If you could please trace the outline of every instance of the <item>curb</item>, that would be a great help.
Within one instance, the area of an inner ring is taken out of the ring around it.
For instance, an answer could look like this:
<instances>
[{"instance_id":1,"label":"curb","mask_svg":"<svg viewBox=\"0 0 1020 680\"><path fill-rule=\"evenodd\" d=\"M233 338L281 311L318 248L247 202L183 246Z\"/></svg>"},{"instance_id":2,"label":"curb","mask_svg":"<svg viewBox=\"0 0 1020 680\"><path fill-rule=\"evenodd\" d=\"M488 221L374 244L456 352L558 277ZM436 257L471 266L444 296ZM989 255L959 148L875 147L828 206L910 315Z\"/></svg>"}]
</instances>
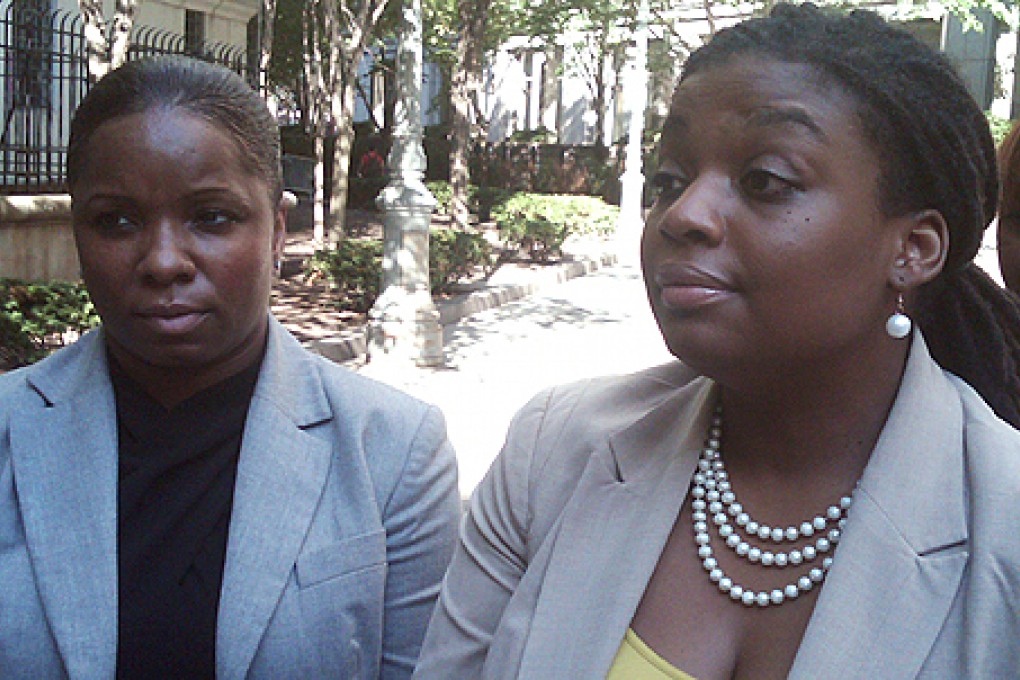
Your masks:
<instances>
[{"instance_id":1,"label":"curb","mask_svg":"<svg viewBox=\"0 0 1020 680\"><path fill-rule=\"evenodd\" d=\"M517 272L518 276L526 276L528 281L499 283L498 271L483 288L436 303L440 314L440 325L445 326L455 323L466 317L525 297L545 287L583 276L616 263L618 259L614 253L604 253L598 256L579 256L575 259L552 267L546 267L523 274ZM324 357L337 362L344 362L363 357L367 352L367 329L360 329L347 336L314 340L305 345L308 349Z\"/></svg>"}]
</instances>

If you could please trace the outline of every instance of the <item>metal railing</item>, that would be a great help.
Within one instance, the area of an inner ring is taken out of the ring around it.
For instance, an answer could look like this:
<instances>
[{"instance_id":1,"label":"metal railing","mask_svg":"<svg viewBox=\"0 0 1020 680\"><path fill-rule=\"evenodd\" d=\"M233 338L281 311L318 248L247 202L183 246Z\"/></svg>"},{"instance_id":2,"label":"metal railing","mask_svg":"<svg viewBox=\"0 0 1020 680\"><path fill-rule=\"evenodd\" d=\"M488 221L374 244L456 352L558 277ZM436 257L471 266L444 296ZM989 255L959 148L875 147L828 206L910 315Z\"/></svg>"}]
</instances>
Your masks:
<instances>
[{"instance_id":1,"label":"metal railing","mask_svg":"<svg viewBox=\"0 0 1020 680\"><path fill-rule=\"evenodd\" d=\"M0 0L0 153L0 194L33 194L65 191L65 168L70 119L89 87L82 21L77 13L50 9L48 1ZM184 37L161 29L136 25L127 58L135 59L158 54L188 54ZM247 74L247 60L244 48L209 41L201 44L192 56L222 64L243 75Z\"/></svg>"}]
</instances>

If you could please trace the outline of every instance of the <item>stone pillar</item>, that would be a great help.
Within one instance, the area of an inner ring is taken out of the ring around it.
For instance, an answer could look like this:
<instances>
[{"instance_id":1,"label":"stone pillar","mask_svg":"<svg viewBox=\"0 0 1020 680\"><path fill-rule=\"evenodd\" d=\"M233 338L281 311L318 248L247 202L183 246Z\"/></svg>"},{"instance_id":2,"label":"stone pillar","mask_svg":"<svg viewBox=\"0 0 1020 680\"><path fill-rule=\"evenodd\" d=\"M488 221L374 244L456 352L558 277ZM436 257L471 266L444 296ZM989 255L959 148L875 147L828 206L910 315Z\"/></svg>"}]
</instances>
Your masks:
<instances>
[{"instance_id":1,"label":"stone pillar","mask_svg":"<svg viewBox=\"0 0 1020 680\"><path fill-rule=\"evenodd\" d=\"M403 0L396 58L396 99L393 143L388 160L389 182L376 201L383 213L384 241L382 292L369 313L369 334L368 353L371 361L399 365L437 366L443 362L442 335L438 311L431 298L428 273L429 255L429 229L436 200L423 183L426 162L422 141L421 91L422 83L422 25L420 0Z\"/></svg>"},{"instance_id":2,"label":"stone pillar","mask_svg":"<svg viewBox=\"0 0 1020 680\"><path fill-rule=\"evenodd\" d=\"M636 261L643 222L643 200L644 176L642 172L642 141L648 94L647 54L648 48L648 0L641 0L634 35L634 44L629 48L627 64L621 75L623 86L623 98L629 114L628 129L628 142L625 150L624 163L625 169L621 177L621 204L616 236L622 262Z\"/></svg>"}]
</instances>

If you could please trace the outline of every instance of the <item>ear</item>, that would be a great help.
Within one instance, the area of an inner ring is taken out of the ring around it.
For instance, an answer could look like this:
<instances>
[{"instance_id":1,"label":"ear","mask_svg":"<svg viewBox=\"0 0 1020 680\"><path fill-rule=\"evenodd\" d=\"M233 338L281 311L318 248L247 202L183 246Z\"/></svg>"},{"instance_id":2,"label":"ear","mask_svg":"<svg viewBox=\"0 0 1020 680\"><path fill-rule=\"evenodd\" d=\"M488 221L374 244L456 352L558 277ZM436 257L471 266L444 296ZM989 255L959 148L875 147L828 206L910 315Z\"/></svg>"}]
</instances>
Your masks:
<instances>
[{"instance_id":1,"label":"ear","mask_svg":"<svg viewBox=\"0 0 1020 680\"><path fill-rule=\"evenodd\" d=\"M273 240L273 244L272 249L274 261L280 261L283 255L286 238L286 230L287 216L290 209L296 205L297 201L296 197L290 192L284 191L277 207L274 219Z\"/></svg>"},{"instance_id":2,"label":"ear","mask_svg":"<svg viewBox=\"0 0 1020 680\"><path fill-rule=\"evenodd\" d=\"M889 283L896 291L903 292L918 287L934 279L942 271L947 255L949 243L948 226L940 213L934 210L928 209L898 219L899 225L898 250L891 269Z\"/></svg>"}]
</instances>

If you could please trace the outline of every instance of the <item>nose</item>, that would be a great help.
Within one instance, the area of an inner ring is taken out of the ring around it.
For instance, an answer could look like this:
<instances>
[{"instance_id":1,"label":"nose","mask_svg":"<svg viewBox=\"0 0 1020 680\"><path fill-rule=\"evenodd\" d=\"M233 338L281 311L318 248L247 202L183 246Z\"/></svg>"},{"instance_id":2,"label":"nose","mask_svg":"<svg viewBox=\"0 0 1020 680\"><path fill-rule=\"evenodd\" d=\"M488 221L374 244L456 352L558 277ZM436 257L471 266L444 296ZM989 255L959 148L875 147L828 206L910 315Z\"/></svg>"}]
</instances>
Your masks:
<instances>
[{"instance_id":1,"label":"nose","mask_svg":"<svg viewBox=\"0 0 1020 680\"><path fill-rule=\"evenodd\" d=\"M727 188L730 181L725 176L703 173L693 180L672 203L664 207L656 226L660 234L668 240L685 243L710 246L720 244L725 232L725 220L723 216L727 198Z\"/></svg>"},{"instance_id":2,"label":"nose","mask_svg":"<svg viewBox=\"0 0 1020 680\"><path fill-rule=\"evenodd\" d=\"M175 283L188 281L195 277L196 269L188 241L187 230L170 220L162 220L150 228L151 236L145 243L140 263L141 274L149 282L158 286L166 286Z\"/></svg>"}]
</instances>

